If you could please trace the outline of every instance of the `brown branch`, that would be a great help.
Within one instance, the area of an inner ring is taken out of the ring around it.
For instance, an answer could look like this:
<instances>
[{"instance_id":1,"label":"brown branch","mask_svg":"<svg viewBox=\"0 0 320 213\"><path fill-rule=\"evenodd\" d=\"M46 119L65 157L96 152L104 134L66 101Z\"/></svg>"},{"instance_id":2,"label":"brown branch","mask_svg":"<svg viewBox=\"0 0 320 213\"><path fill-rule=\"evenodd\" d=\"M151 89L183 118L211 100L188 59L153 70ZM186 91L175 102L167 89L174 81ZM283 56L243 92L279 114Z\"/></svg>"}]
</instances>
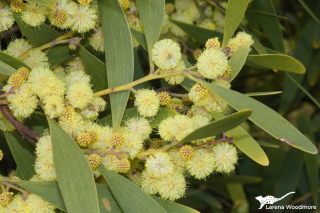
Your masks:
<instances>
[{"instance_id":1,"label":"brown branch","mask_svg":"<svg viewBox=\"0 0 320 213\"><path fill-rule=\"evenodd\" d=\"M21 136L26 139L35 146L36 146L37 140L41 138L41 135L37 133L33 130L24 125L13 116L10 110L7 105L0 105L0 109L3 114L6 118L16 129Z\"/></svg>"}]
</instances>

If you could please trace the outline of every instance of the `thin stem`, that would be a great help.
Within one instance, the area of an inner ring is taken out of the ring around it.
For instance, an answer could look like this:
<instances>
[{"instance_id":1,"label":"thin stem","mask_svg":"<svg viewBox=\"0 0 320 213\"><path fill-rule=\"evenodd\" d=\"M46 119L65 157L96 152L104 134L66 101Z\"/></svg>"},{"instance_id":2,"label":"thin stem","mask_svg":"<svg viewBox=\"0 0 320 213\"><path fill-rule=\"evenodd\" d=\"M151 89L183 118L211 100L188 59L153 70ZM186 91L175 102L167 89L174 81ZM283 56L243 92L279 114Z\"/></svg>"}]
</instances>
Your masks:
<instances>
[{"instance_id":1,"label":"thin stem","mask_svg":"<svg viewBox=\"0 0 320 213\"><path fill-rule=\"evenodd\" d=\"M128 89L135 94L137 94L139 92L133 88Z\"/></svg>"},{"instance_id":2,"label":"thin stem","mask_svg":"<svg viewBox=\"0 0 320 213\"><path fill-rule=\"evenodd\" d=\"M6 105L10 103L5 99L0 99L0 105Z\"/></svg>"},{"instance_id":3,"label":"thin stem","mask_svg":"<svg viewBox=\"0 0 320 213\"><path fill-rule=\"evenodd\" d=\"M23 193L24 194L29 194L31 193L27 191L11 183L4 181L2 181L2 184L7 186L8 187L15 189Z\"/></svg>"},{"instance_id":4,"label":"thin stem","mask_svg":"<svg viewBox=\"0 0 320 213\"><path fill-rule=\"evenodd\" d=\"M198 72L193 71L189 71L190 74L198 77L202 77L202 75Z\"/></svg>"},{"instance_id":5,"label":"thin stem","mask_svg":"<svg viewBox=\"0 0 320 213\"><path fill-rule=\"evenodd\" d=\"M225 11L221 8L222 7L217 4L219 3L210 0L206 0L208 3L212 5L216 8L222 13L225 14Z\"/></svg>"},{"instance_id":6,"label":"thin stem","mask_svg":"<svg viewBox=\"0 0 320 213\"><path fill-rule=\"evenodd\" d=\"M85 37L76 37L68 39L61 39L66 37L66 35L64 35L60 37L55 40L38 47L30 50L26 53L20 57L19 56L19 60L22 60L28 57L33 50L40 50L40 51L54 46L58 44L67 43L74 43L74 42L77 38L79 41L83 39Z\"/></svg>"},{"instance_id":7,"label":"thin stem","mask_svg":"<svg viewBox=\"0 0 320 213\"><path fill-rule=\"evenodd\" d=\"M184 71L176 71L178 72L169 73L161 75L150 74L142 78L122 86L117 87L113 87L94 93L95 96L100 96L105 95L116 92L128 90L133 87L137 85L151 80L156 79L172 76L179 75L183 75Z\"/></svg>"},{"instance_id":8,"label":"thin stem","mask_svg":"<svg viewBox=\"0 0 320 213\"><path fill-rule=\"evenodd\" d=\"M198 10L200 14L200 16L197 22L198 25L202 19L206 16L199 4L197 0L193 0L194 3Z\"/></svg>"}]
</instances>

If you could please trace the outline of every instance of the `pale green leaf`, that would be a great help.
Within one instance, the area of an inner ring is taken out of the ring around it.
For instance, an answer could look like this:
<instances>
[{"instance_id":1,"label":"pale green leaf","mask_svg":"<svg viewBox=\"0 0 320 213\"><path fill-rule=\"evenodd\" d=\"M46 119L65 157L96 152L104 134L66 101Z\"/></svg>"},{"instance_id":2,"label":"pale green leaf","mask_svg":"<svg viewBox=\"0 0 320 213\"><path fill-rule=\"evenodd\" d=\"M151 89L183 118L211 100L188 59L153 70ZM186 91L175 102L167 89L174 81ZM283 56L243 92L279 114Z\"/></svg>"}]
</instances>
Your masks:
<instances>
[{"instance_id":1,"label":"pale green leaf","mask_svg":"<svg viewBox=\"0 0 320 213\"><path fill-rule=\"evenodd\" d=\"M12 67L17 70L18 69L21 67L25 67L29 69L30 70L32 69L27 65L21 61L5 53L0 51L0 61L2 61Z\"/></svg>"},{"instance_id":2,"label":"pale green leaf","mask_svg":"<svg viewBox=\"0 0 320 213\"><path fill-rule=\"evenodd\" d=\"M259 13L255 15L255 17L261 26L266 36L271 43L274 48L278 51L282 53L284 53L284 47L282 31L280 25L278 18L273 16L260 14ZM260 0L258 1L253 1L251 5L255 10L266 13L277 15L276 11L273 4L271 0Z\"/></svg>"},{"instance_id":3,"label":"pale green leaf","mask_svg":"<svg viewBox=\"0 0 320 213\"><path fill-rule=\"evenodd\" d=\"M199 27L181 22L173 20L169 20L172 22L182 29L184 31L190 36L202 44L205 44L208 39L216 37L218 37L220 41L221 40L223 36L222 33L215 31Z\"/></svg>"},{"instance_id":4,"label":"pale green leaf","mask_svg":"<svg viewBox=\"0 0 320 213\"><path fill-rule=\"evenodd\" d=\"M227 5L225 19L225 26L224 30L223 43L222 47L225 47L227 43L234 33L238 27L243 18L249 2L249 0L229 0Z\"/></svg>"},{"instance_id":5,"label":"pale green leaf","mask_svg":"<svg viewBox=\"0 0 320 213\"><path fill-rule=\"evenodd\" d=\"M20 178L24 180L28 180L34 176L35 175L34 166L35 161L35 157L33 153L34 151L24 139L16 132L5 132L5 136L11 152L16 163L19 168L20 174Z\"/></svg>"},{"instance_id":6,"label":"pale green leaf","mask_svg":"<svg viewBox=\"0 0 320 213\"><path fill-rule=\"evenodd\" d=\"M235 145L244 153L253 160L260 164L265 166L269 165L269 161L268 158L263 150L257 143L241 126L237 126L237 127L226 132L228 137L233 137L234 141L235 141L234 145ZM214 113L212 114L215 119L220 119L218 120L225 118L225 116L219 113Z\"/></svg>"},{"instance_id":7,"label":"pale green leaf","mask_svg":"<svg viewBox=\"0 0 320 213\"><path fill-rule=\"evenodd\" d=\"M134 48L134 75L133 80L135 81L142 78L146 76L144 72L144 70L142 66L140 61L138 49L136 48ZM152 86L150 82L151 81L146 81L148 82L144 82L135 86L134 85L134 89L139 90L137 89L142 89L151 88Z\"/></svg>"},{"instance_id":8,"label":"pale green leaf","mask_svg":"<svg viewBox=\"0 0 320 213\"><path fill-rule=\"evenodd\" d=\"M49 125L52 144L52 148L54 163L59 185L67 208L68 212L73 213L99 213L98 197L97 194L94 177L88 162L85 156L77 144L55 121L48 118ZM90 202L88 202L88 198L90 198Z\"/></svg>"},{"instance_id":9,"label":"pale green leaf","mask_svg":"<svg viewBox=\"0 0 320 213\"><path fill-rule=\"evenodd\" d=\"M52 68L54 66L60 64L66 60L71 56L76 53L75 51L71 51L69 47L69 44L60 44L62 45L57 45L50 49L46 52L46 55L48 58L49 63Z\"/></svg>"},{"instance_id":10,"label":"pale green leaf","mask_svg":"<svg viewBox=\"0 0 320 213\"><path fill-rule=\"evenodd\" d=\"M259 126L271 135L277 139L304 151L314 154L318 152L316 147L300 132L285 119L280 115L268 107L261 103L247 96L232 90L228 89L215 85L209 83L199 79L194 78L194 80L204 85L209 89L213 91L231 105L235 109L238 111L247 109L251 109L253 112L249 119Z\"/></svg>"},{"instance_id":11,"label":"pale green leaf","mask_svg":"<svg viewBox=\"0 0 320 213\"><path fill-rule=\"evenodd\" d=\"M198 211L183 205L173 202L161 199L161 198L155 196L151 196L166 212L171 213L199 213Z\"/></svg>"},{"instance_id":12,"label":"pale green leaf","mask_svg":"<svg viewBox=\"0 0 320 213\"><path fill-rule=\"evenodd\" d=\"M149 61L151 70L154 70L154 66L151 55L151 51L158 38L160 34L161 29L165 13L165 0L136 0L136 3L138 8L139 14L145 34L145 36L148 48L149 56L150 54Z\"/></svg>"},{"instance_id":13,"label":"pale green leaf","mask_svg":"<svg viewBox=\"0 0 320 213\"><path fill-rule=\"evenodd\" d=\"M119 203L121 207L125 213L139 213L143 212L164 213L166 212L159 204L148 195L142 191L142 189L132 182L124 177L112 171L107 170L102 164L99 168L107 182L113 194Z\"/></svg>"},{"instance_id":14,"label":"pale green leaf","mask_svg":"<svg viewBox=\"0 0 320 213\"><path fill-rule=\"evenodd\" d=\"M131 28L130 29L132 35L138 42L143 48L143 49L148 50L147 47L146 39L144 34L138 31Z\"/></svg>"},{"instance_id":15,"label":"pale green leaf","mask_svg":"<svg viewBox=\"0 0 320 213\"><path fill-rule=\"evenodd\" d=\"M248 213L249 208L249 204L242 184L238 183L228 183L227 186L228 191L231 199L235 207L233 208L237 210L234 212L243 213Z\"/></svg>"},{"instance_id":16,"label":"pale green leaf","mask_svg":"<svg viewBox=\"0 0 320 213\"><path fill-rule=\"evenodd\" d=\"M55 7L56 5L56 1L54 0L28 0L26 1L33 2L49 6L51 6Z\"/></svg>"},{"instance_id":17,"label":"pale green leaf","mask_svg":"<svg viewBox=\"0 0 320 213\"><path fill-rule=\"evenodd\" d=\"M86 71L91 77L92 75L91 81L93 85L93 88L98 91L109 88L108 87L107 80L106 66L107 65L97 58L87 50L86 50L81 44L79 48L79 52L80 58L81 58Z\"/></svg>"},{"instance_id":18,"label":"pale green leaf","mask_svg":"<svg viewBox=\"0 0 320 213\"><path fill-rule=\"evenodd\" d=\"M307 73L307 79L310 86L314 87L318 81L320 74L320 69L319 65L320 57L320 51L316 51L315 54L312 54L310 62L307 68L308 72ZM320 24L319 27L320 29Z\"/></svg>"},{"instance_id":19,"label":"pale green leaf","mask_svg":"<svg viewBox=\"0 0 320 213\"><path fill-rule=\"evenodd\" d=\"M119 0L98 0L98 4L100 13L101 21L104 37L105 50L107 50L105 55L107 68L108 87L112 87L120 86L132 82L134 70L134 61L132 41L131 35L125 15L118 1ZM120 127L121 122L125 109L129 95L129 91L123 91L111 94L110 93L110 98L113 123L113 127L117 129Z\"/></svg>"},{"instance_id":20,"label":"pale green leaf","mask_svg":"<svg viewBox=\"0 0 320 213\"><path fill-rule=\"evenodd\" d=\"M60 35L57 31L45 24L43 24L38 27L33 27L28 25L21 19L21 15L17 13L13 13L13 16L15 20L19 26L21 30L27 38L30 43L36 47L40 46L51 41L52 41L60 36Z\"/></svg>"},{"instance_id":21,"label":"pale green leaf","mask_svg":"<svg viewBox=\"0 0 320 213\"><path fill-rule=\"evenodd\" d=\"M281 91L273 91L271 92L259 92L249 93L245 93L245 95L250 96L260 96L273 95L280 94L283 92Z\"/></svg>"},{"instance_id":22,"label":"pale green leaf","mask_svg":"<svg viewBox=\"0 0 320 213\"><path fill-rule=\"evenodd\" d=\"M292 57L288 56L289 55L275 54L262 54L260 55L249 55L248 57L248 61L252 62L258 65L272 69L279 70L296 73L301 74L305 73L306 70L302 63Z\"/></svg>"},{"instance_id":23,"label":"pale green leaf","mask_svg":"<svg viewBox=\"0 0 320 213\"><path fill-rule=\"evenodd\" d=\"M229 81L231 82L238 74L242 68L246 61L250 48L248 44L244 44L238 48L229 60L228 62L231 68L231 73L229 77Z\"/></svg>"},{"instance_id":24,"label":"pale green leaf","mask_svg":"<svg viewBox=\"0 0 320 213\"><path fill-rule=\"evenodd\" d=\"M17 69L15 69L2 61L0 61L0 74L1 74L5 75L10 76L17 71L15 70Z\"/></svg>"},{"instance_id":25,"label":"pale green leaf","mask_svg":"<svg viewBox=\"0 0 320 213\"><path fill-rule=\"evenodd\" d=\"M183 138L179 143L179 144L184 143L191 141L209 137L217 135L234 128L241 124L242 123L252 114L252 110L243 110L243 111L235 113L224 118L216 121L214 121L192 132Z\"/></svg>"}]
</instances>

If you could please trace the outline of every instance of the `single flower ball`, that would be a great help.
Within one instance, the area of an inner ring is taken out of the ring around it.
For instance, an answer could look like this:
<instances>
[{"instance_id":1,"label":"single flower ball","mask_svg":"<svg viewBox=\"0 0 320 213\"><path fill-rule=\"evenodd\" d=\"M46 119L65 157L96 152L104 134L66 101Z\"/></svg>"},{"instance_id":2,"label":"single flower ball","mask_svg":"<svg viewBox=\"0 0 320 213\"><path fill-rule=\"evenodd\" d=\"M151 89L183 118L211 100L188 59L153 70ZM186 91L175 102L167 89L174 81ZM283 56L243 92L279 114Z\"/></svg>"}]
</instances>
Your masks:
<instances>
[{"instance_id":1,"label":"single flower ball","mask_svg":"<svg viewBox=\"0 0 320 213\"><path fill-rule=\"evenodd\" d=\"M226 55L222 52L220 50L212 49L207 49L200 55L198 59L197 66L199 72L203 77L211 79L215 79L219 76L223 75L228 66L228 59Z\"/></svg>"},{"instance_id":2,"label":"single flower ball","mask_svg":"<svg viewBox=\"0 0 320 213\"><path fill-rule=\"evenodd\" d=\"M157 178L161 178L167 176L167 175L171 175L174 171L174 165L172 164L170 156L166 153L160 152L157 153L147 158L145 166L146 166L146 170L148 173L150 175Z\"/></svg>"},{"instance_id":3,"label":"single flower ball","mask_svg":"<svg viewBox=\"0 0 320 213\"><path fill-rule=\"evenodd\" d=\"M142 89L137 91L139 92L136 94L135 95L135 99L134 105L139 108L138 109L139 114L145 117L151 117L156 115L159 109L160 104L160 100L155 91L154 90Z\"/></svg>"},{"instance_id":4,"label":"single flower ball","mask_svg":"<svg viewBox=\"0 0 320 213\"><path fill-rule=\"evenodd\" d=\"M152 50L152 59L159 68L164 69L171 69L178 65L179 62L181 58L181 55L180 48L177 43L173 41L170 39L163 39L165 40L158 41L154 46Z\"/></svg>"},{"instance_id":5,"label":"single flower ball","mask_svg":"<svg viewBox=\"0 0 320 213\"><path fill-rule=\"evenodd\" d=\"M219 143L213 146L213 156L215 160L214 164L215 168L215 171L223 173L228 173L234 170L235 168L235 166L234 166L237 162L238 160L237 151L235 147L231 144L227 142L222 142L224 143Z\"/></svg>"}]
</instances>

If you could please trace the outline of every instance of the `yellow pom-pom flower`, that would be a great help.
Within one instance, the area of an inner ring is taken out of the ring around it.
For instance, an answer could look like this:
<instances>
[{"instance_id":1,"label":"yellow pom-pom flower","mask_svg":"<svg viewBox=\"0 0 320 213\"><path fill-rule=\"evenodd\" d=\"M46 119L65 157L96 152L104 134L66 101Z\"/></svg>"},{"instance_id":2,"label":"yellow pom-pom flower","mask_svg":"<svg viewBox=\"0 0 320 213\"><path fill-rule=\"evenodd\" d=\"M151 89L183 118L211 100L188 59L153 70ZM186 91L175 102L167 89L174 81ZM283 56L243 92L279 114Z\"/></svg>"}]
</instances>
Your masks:
<instances>
[{"instance_id":1,"label":"yellow pom-pom flower","mask_svg":"<svg viewBox=\"0 0 320 213\"><path fill-rule=\"evenodd\" d=\"M170 162L170 157L167 153L159 152L147 158L145 166L146 166L146 170L148 173L148 174L157 178L159 178L170 175L173 173L173 165L171 161Z\"/></svg>"},{"instance_id":2,"label":"yellow pom-pom flower","mask_svg":"<svg viewBox=\"0 0 320 213\"><path fill-rule=\"evenodd\" d=\"M101 52L104 52L105 48L104 50L104 39L103 34L102 27L97 27L91 35L91 37L89 37L89 42L90 44L93 48L94 49Z\"/></svg>"},{"instance_id":3,"label":"yellow pom-pom flower","mask_svg":"<svg viewBox=\"0 0 320 213\"><path fill-rule=\"evenodd\" d=\"M129 132L138 134L139 135L143 138L141 139L147 139L151 133L152 131L152 129L148 120L144 118L140 117L134 117L126 121L126 125Z\"/></svg>"},{"instance_id":4,"label":"yellow pom-pom flower","mask_svg":"<svg viewBox=\"0 0 320 213\"><path fill-rule=\"evenodd\" d=\"M78 135L77 140L78 143L80 147L88 147L92 142L91 138L89 133L85 131Z\"/></svg>"},{"instance_id":5,"label":"yellow pom-pom flower","mask_svg":"<svg viewBox=\"0 0 320 213\"><path fill-rule=\"evenodd\" d=\"M213 118L212 117L211 113L205 108L201 106L197 106L193 105L190 110L189 110L187 115L190 117L197 116L195 115L200 115L209 119Z\"/></svg>"},{"instance_id":6,"label":"yellow pom-pom flower","mask_svg":"<svg viewBox=\"0 0 320 213\"><path fill-rule=\"evenodd\" d=\"M24 22L29 25L35 27L41 25L46 19L48 12L47 8L44 5L31 2L28 2L25 6L24 10L22 11L22 15L21 17Z\"/></svg>"},{"instance_id":7,"label":"yellow pom-pom flower","mask_svg":"<svg viewBox=\"0 0 320 213\"><path fill-rule=\"evenodd\" d=\"M89 30L93 29L96 23L96 21L98 17L95 10L90 7L91 6L85 5L79 5L78 7L78 11L75 13L74 18L74 22L72 25L72 30L77 31L80 33L84 33L89 31Z\"/></svg>"},{"instance_id":8,"label":"yellow pom-pom flower","mask_svg":"<svg viewBox=\"0 0 320 213\"><path fill-rule=\"evenodd\" d=\"M37 213L54 213L56 208L56 207L51 204L45 200L38 196L34 194L30 194L25 202L30 212Z\"/></svg>"},{"instance_id":9,"label":"yellow pom-pom flower","mask_svg":"<svg viewBox=\"0 0 320 213\"><path fill-rule=\"evenodd\" d=\"M176 172L171 175L163 178L159 181L157 185L157 189L161 197L168 200L173 201L180 198L185 194L186 186L186 182L184 176L180 173L179 173Z\"/></svg>"},{"instance_id":10,"label":"yellow pom-pom flower","mask_svg":"<svg viewBox=\"0 0 320 213\"><path fill-rule=\"evenodd\" d=\"M21 117L25 118L30 116L34 111L37 107L38 99L29 91L31 90L28 90L24 91L18 91L14 94L11 94L7 96L8 101L10 102L9 107L13 113L14 116Z\"/></svg>"},{"instance_id":11,"label":"yellow pom-pom flower","mask_svg":"<svg viewBox=\"0 0 320 213\"><path fill-rule=\"evenodd\" d=\"M171 98L170 102L166 105L166 108L179 112L180 110L184 108L184 105L182 100L178 98Z\"/></svg>"},{"instance_id":12,"label":"yellow pom-pom flower","mask_svg":"<svg viewBox=\"0 0 320 213\"><path fill-rule=\"evenodd\" d=\"M97 168L101 163L101 157L99 155L95 154L92 154L88 156L88 159L87 157L90 167L95 168Z\"/></svg>"},{"instance_id":13,"label":"yellow pom-pom flower","mask_svg":"<svg viewBox=\"0 0 320 213\"><path fill-rule=\"evenodd\" d=\"M159 73L162 75L163 75L175 72L182 71L186 69L185 63L181 60L174 68L168 69L160 69ZM180 74L179 75L169 76L164 78L169 84L173 85L180 84L184 79L185 78L184 75Z\"/></svg>"},{"instance_id":14,"label":"yellow pom-pom flower","mask_svg":"<svg viewBox=\"0 0 320 213\"><path fill-rule=\"evenodd\" d=\"M118 0L120 5L125 12L129 7L130 5L130 1L128 0Z\"/></svg>"},{"instance_id":15,"label":"yellow pom-pom flower","mask_svg":"<svg viewBox=\"0 0 320 213\"><path fill-rule=\"evenodd\" d=\"M171 69L178 65L179 61L180 63L181 55L180 48L177 43L169 39L163 39L165 40L158 41L154 46L151 53L152 59L159 68L167 70L167 69Z\"/></svg>"},{"instance_id":16,"label":"yellow pom-pom flower","mask_svg":"<svg viewBox=\"0 0 320 213\"><path fill-rule=\"evenodd\" d=\"M228 65L228 66L223 75L223 77L224 77L228 78L230 75L232 71L231 66Z\"/></svg>"},{"instance_id":17,"label":"yellow pom-pom flower","mask_svg":"<svg viewBox=\"0 0 320 213\"><path fill-rule=\"evenodd\" d=\"M159 138L152 138L150 142L150 147L148 148L153 149L158 149L162 147L163 145L163 143L161 139Z\"/></svg>"},{"instance_id":18,"label":"yellow pom-pom flower","mask_svg":"<svg viewBox=\"0 0 320 213\"><path fill-rule=\"evenodd\" d=\"M191 101L196 102L197 102L208 94L209 90L203 85L199 83L196 83L190 90L188 95Z\"/></svg>"},{"instance_id":19,"label":"yellow pom-pom flower","mask_svg":"<svg viewBox=\"0 0 320 213\"><path fill-rule=\"evenodd\" d=\"M77 57L67 63L66 65L67 67L65 69L66 73L69 73L73 71L83 71L85 70L84 66L80 57Z\"/></svg>"},{"instance_id":20,"label":"yellow pom-pom flower","mask_svg":"<svg viewBox=\"0 0 320 213\"><path fill-rule=\"evenodd\" d=\"M0 194L0 202L3 206L7 206L13 199L13 192L4 192Z\"/></svg>"},{"instance_id":21,"label":"yellow pom-pom flower","mask_svg":"<svg viewBox=\"0 0 320 213\"><path fill-rule=\"evenodd\" d=\"M112 155L107 155L102 159L102 163L105 167L107 169L111 171L118 172L118 164L120 160L116 157L118 156Z\"/></svg>"},{"instance_id":22,"label":"yellow pom-pom flower","mask_svg":"<svg viewBox=\"0 0 320 213\"><path fill-rule=\"evenodd\" d=\"M0 21L1 19L0 26L0 32L6 31L7 30L14 24L14 20L13 15L11 9L7 5L3 4L0 1Z\"/></svg>"},{"instance_id":23,"label":"yellow pom-pom flower","mask_svg":"<svg viewBox=\"0 0 320 213\"><path fill-rule=\"evenodd\" d=\"M25 67L20 67L17 71L17 72L24 80L28 79L28 78L30 74L30 70Z\"/></svg>"},{"instance_id":24,"label":"yellow pom-pom flower","mask_svg":"<svg viewBox=\"0 0 320 213\"><path fill-rule=\"evenodd\" d=\"M49 67L48 57L47 57L45 53L39 50L36 49L31 51L29 57L23 60L23 62L32 68L43 67Z\"/></svg>"},{"instance_id":25,"label":"yellow pom-pom flower","mask_svg":"<svg viewBox=\"0 0 320 213\"><path fill-rule=\"evenodd\" d=\"M22 39L16 39L10 42L8 46L7 50L4 52L13 57L18 58L23 55L27 52L32 48L32 46L26 39L20 38ZM1 15L1 11L0 13Z\"/></svg>"},{"instance_id":26,"label":"yellow pom-pom flower","mask_svg":"<svg viewBox=\"0 0 320 213\"><path fill-rule=\"evenodd\" d=\"M39 139L37 143L36 150L37 157L42 158L44 158L49 157L53 159L52 146L51 140L51 136L49 135L44 135Z\"/></svg>"},{"instance_id":27,"label":"yellow pom-pom flower","mask_svg":"<svg viewBox=\"0 0 320 213\"><path fill-rule=\"evenodd\" d=\"M203 52L199 57L197 63L197 68L199 72L203 77L211 79L215 79L219 76L222 76L228 65L228 61L226 55L220 51L215 49L208 49Z\"/></svg>"},{"instance_id":28,"label":"yellow pom-pom flower","mask_svg":"<svg viewBox=\"0 0 320 213\"><path fill-rule=\"evenodd\" d=\"M5 213L21 213L28 212L29 209L28 208L26 205L26 202L25 202L20 194L18 194L14 196L12 202L7 205L5 209ZM39 212L34 212L37 213Z\"/></svg>"},{"instance_id":29,"label":"yellow pom-pom flower","mask_svg":"<svg viewBox=\"0 0 320 213\"><path fill-rule=\"evenodd\" d=\"M218 37L216 37L214 38L208 39L205 45L206 49L214 49L219 50L220 48L220 43Z\"/></svg>"},{"instance_id":30,"label":"yellow pom-pom flower","mask_svg":"<svg viewBox=\"0 0 320 213\"><path fill-rule=\"evenodd\" d=\"M219 143L213 146L212 148L213 152L213 156L215 160L214 163L215 168L214 170L218 172L224 173L228 173L234 170L235 168L234 164L235 165L237 163L238 159L236 148L232 145L227 142L222 142L224 143Z\"/></svg>"},{"instance_id":31,"label":"yellow pom-pom flower","mask_svg":"<svg viewBox=\"0 0 320 213\"><path fill-rule=\"evenodd\" d=\"M69 101L72 106L76 108L82 109L84 108L92 101L93 97L93 92L89 84L85 82L79 82L70 86L66 93L66 97Z\"/></svg>"},{"instance_id":32,"label":"yellow pom-pom flower","mask_svg":"<svg viewBox=\"0 0 320 213\"><path fill-rule=\"evenodd\" d=\"M78 71L72 71L66 76L65 81L66 85L68 88L72 85L76 83L83 82L85 82L89 84L90 82L90 76L85 73L84 71L80 70Z\"/></svg>"},{"instance_id":33,"label":"yellow pom-pom flower","mask_svg":"<svg viewBox=\"0 0 320 213\"><path fill-rule=\"evenodd\" d=\"M50 83L51 82L55 80L53 79L57 77L54 76L54 73L48 68L40 67L31 70L28 80L29 85L30 84L32 92L41 97L48 95L46 89Z\"/></svg>"},{"instance_id":34,"label":"yellow pom-pom flower","mask_svg":"<svg viewBox=\"0 0 320 213\"><path fill-rule=\"evenodd\" d=\"M186 166L190 174L194 176L197 179L202 179L206 177L212 173L214 169L214 157L204 149L201 149L194 152L194 156L189 160L187 162Z\"/></svg>"},{"instance_id":35,"label":"yellow pom-pom flower","mask_svg":"<svg viewBox=\"0 0 320 213\"><path fill-rule=\"evenodd\" d=\"M162 138L167 141L173 140L174 139L178 141L179 141L194 130L194 126L192 120L188 117L184 115L177 115L172 118L170 117L163 120L160 124L158 130L159 128L159 133Z\"/></svg>"},{"instance_id":36,"label":"yellow pom-pom flower","mask_svg":"<svg viewBox=\"0 0 320 213\"><path fill-rule=\"evenodd\" d=\"M40 157L36 158L35 165L35 171L38 176L44 181L53 181L57 179L57 175L56 174L54 165L53 158L48 156L43 156L45 157Z\"/></svg>"},{"instance_id":37,"label":"yellow pom-pom flower","mask_svg":"<svg viewBox=\"0 0 320 213\"><path fill-rule=\"evenodd\" d=\"M10 123L12 122L9 122L3 114L4 113L0 112L0 129L3 131L10 131L10 132L15 130L15 127ZM17 118L21 123L23 120L23 118Z\"/></svg>"},{"instance_id":38,"label":"yellow pom-pom flower","mask_svg":"<svg viewBox=\"0 0 320 213\"><path fill-rule=\"evenodd\" d=\"M170 159L172 163L174 166L174 172L183 173L184 173L185 169L185 165L186 163L185 161L182 157L180 153L181 152L175 151L169 151L168 153L170 157Z\"/></svg>"},{"instance_id":39,"label":"yellow pom-pom flower","mask_svg":"<svg viewBox=\"0 0 320 213\"><path fill-rule=\"evenodd\" d=\"M130 161L126 159L123 159L119 161L117 165L118 169L119 172L121 173L125 173L129 171L131 167Z\"/></svg>"},{"instance_id":40,"label":"yellow pom-pom flower","mask_svg":"<svg viewBox=\"0 0 320 213\"><path fill-rule=\"evenodd\" d=\"M159 109L160 104L160 100L155 91L154 90L142 89L137 91L139 92L136 94L135 95L135 99L136 97L134 104L138 109L139 114L140 114L145 117L149 117L154 116L156 115Z\"/></svg>"},{"instance_id":41,"label":"yellow pom-pom flower","mask_svg":"<svg viewBox=\"0 0 320 213\"><path fill-rule=\"evenodd\" d=\"M100 112L101 112L105 109L106 105L106 101L100 97L98 97L94 96L92 100L87 106L87 107L82 110L81 113L82 116L88 119L96 119L98 117L99 113Z\"/></svg>"},{"instance_id":42,"label":"yellow pom-pom flower","mask_svg":"<svg viewBox=\"0 0 320 213\"><path fill-rule=\"evenodd\" d=\"M17 88L21 86L24 80L24 79L19 73L15 73L13 74L12 74L8 80L8 85L9 83L12 87Z\"/></svg>"},{"instance_id":43,"label":"yellow pom-pom flower","mask_svg":"<svg viewBox=\"0 0 320 213\"><path fill-rule=\"evenodd\" d=\"M74 17L78 10L77 4L75 2L67 0L57 0L57 5L56 10L52 10L49 15L49 19L52 25L56 26L60 28L65 29L69 28L73 24L75 20Z\"/></svg>"},{"instance_id":44,"label":"yellow pom-pom flower","mask_svg":"<svg viewBox=\"0 0 320 213\"><path fill-rule=\"evenodd\" d=\"M65 113L65 107L63 98L59 96L49 96L44 99L44 104L45 102L44 108L45 114L49 116L51 119L55 117L58 117Z\"/></svg>"},{"instance_id":45,"label":"yellow pom-pom flower","mask_svg":"<svg viewBox=\"0 0 320 213\"><path fill-rule=\"evenodd\" d=\"M11 10L16 13L21 13L24 7L24 4L22 0L12 0L10 4Z\"/></svg>"},{"instance_id":46,"label":"yellow pom-pom flower","mask_svg":"<svg viewBox=\"0 0 320 213\"><path fill-rule=\"evenodd\" d=\"M164 91L163 91L159 93L158 92L158 96L160 100L160 104L163 105L165 105L169 103L171 98L171 97L168 92Z\"/></svg>"},{"instance_id":47,"label":"yellow pom-pom flower","mask_svg":"<svg viewBox=\"0 0 320 213\"><path fill-rule=\"evenodd\" d=\"M83 5L87 5L91 3L91 0L78 0L79 4Z\"/></svg>"},{"instance_id":48,"label":"yellow pom-pom flower","mask_svg":"<svg viewBox=\"0 0 320 213\"><path fill-rule=\"evenodd\" d=\"M122 134L117 132L118 133L114 133L111 137L111 145L116 146L116 147L122 145L124 141L124 138Z\"/></svg>"},{"instance_id":49,"label":"yellow pom-pom flower","mask_svg":"<svg viewBox=\"0 0 320 213\"><path fill-rule=\"evenodd\" d=\"M128 132L128 130L126 130L123 134L124 140L123 144L121 146L117 147L117 150L121 151L128 152L131 159L135 159L133 158L140 152L143 147L143 140L140 134L139 134L132 132Z\"/></svg>"},{"instance_id":50,"label":"yellow pom-pom flower","mask_svg":"<svg viewBox=\"0 0 320 213\"><path fill-rule=\"evenodd\" d=\"M188 160L192 158L194 154L194 150L191 146L187 145L184 145L184 146L180 148L180 155L181 155L183 159Z\"/></svg>"},{"instance_id":51,"label":"yellow pom-pom flower","mask_svg":"<svg viewBox=\"0 0 320 213\"><path fill-rule=\"evenodd\" d=\"M156 194L158 191L157 186L160 181L160 179L150 175L148 173L145 169L142 173L141 188L145 193L152 195L152 194Z\"/></svg>"}]
</instances>

